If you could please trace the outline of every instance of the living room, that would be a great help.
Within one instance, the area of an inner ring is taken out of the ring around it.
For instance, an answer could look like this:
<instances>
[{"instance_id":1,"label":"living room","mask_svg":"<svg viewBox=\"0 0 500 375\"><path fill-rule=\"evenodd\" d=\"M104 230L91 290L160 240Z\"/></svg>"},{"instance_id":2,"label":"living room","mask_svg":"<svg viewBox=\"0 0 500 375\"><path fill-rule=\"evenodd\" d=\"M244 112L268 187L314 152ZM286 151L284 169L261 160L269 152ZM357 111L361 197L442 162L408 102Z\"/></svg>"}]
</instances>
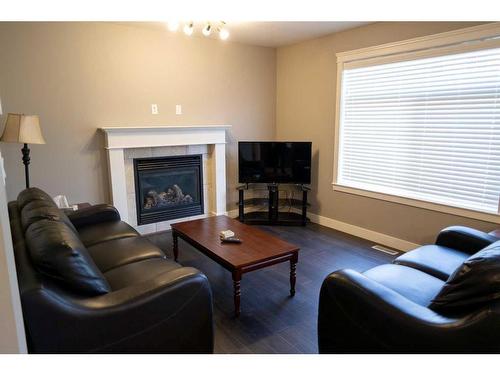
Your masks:
<instances>
[{"instance_id":1,"label":"living room","mask_svg":"<svg viewBox=\"0 0 500 375\"><path fill-rule=\"evenodd\" d=\"M101 13L93 17L62 11L58 17L21 15L16 5L0 23L0 96L2 196L0 269L2 353L73 354L121 353L170 354L375 354L498 353L500 277L500 141L499 108L500 26L493 12L434 16L430 19L407 10L388 18L347 6L343 17L325 18L333 10L319 7L315 16L301 16L304 7L290 7L299 13L278 18L272 5L263 18L251 13L219 19L227 13L179 7L178 14L159 21L158 13L134 17Z\"/></svg>"}]
</instances>

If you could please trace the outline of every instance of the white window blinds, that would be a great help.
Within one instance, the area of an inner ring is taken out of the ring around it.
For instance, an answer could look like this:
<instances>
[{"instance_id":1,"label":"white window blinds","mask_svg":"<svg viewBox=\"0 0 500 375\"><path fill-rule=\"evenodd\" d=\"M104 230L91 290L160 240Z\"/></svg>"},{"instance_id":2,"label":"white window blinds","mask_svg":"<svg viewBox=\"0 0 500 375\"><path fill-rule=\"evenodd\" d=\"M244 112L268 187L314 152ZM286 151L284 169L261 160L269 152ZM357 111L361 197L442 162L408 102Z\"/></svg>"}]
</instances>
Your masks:
<instances>
[{"instance_id":1,"label":"white window blinds","mask_svg":"<svg viewBox=\"0 0 500 375\"><path fill-rule=\"evenodd\" d=\"M500 181L500 48L490 49L344 70L342 76L340 111L340 133L337 184L356 188L492 213L497 213L499 209Z\"/></svg>"}]
</instances>

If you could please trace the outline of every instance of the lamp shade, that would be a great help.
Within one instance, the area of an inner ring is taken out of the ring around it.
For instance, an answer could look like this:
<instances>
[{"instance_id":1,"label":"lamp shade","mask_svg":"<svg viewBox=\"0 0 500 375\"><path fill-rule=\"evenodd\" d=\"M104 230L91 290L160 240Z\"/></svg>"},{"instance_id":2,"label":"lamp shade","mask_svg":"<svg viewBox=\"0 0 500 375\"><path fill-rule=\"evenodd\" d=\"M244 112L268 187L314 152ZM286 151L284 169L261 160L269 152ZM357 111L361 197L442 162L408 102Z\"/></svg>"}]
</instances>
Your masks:
<instances>
[{"instance_id":1,"label":"lamp shade","mask_svg":"<svg viewBox=\"0 0 500 375\"><path fill-rule=\"evenodd\" d=\"M39 117L36 115L26 115L9 113L7 117L5 127L2 135L0 141L14 143L41 144L46 144L42 134L39 122Z\"/></svg>"}]
</instances>

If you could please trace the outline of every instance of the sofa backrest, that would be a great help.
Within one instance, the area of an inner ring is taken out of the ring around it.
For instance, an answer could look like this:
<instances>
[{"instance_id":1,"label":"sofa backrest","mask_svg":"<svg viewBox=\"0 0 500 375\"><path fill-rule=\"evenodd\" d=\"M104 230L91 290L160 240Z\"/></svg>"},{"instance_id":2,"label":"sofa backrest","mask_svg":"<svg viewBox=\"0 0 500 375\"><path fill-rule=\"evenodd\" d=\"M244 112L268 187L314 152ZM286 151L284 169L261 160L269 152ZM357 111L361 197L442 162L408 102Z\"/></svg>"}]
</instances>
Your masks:
<instances>
[{"instance_id":1,"label":"sofa backrest","mask_svg":"<svg viewBox=\"0 0 500 375\"><path fill-rule=\"evenodd\" d=\"M476 253L472 255L463 262L448 279L429 307L434 310L446 312L451 312L471 309L498 303L500 300L500 240L493 243Z\"/></svg>"},{"instance_id":2,"label":"sofa backrest","mask_svg":"<svg viewBox=\"0 0 500 375\"><path fill-rule=\"evenodd\" d=\"M88 253L87 250L74 231L61 221L44 219L31 223L25 233L27 247L34 265L38 271L78 293L91 296L103 294L110 292L110 286Z\"/></svg>"},{"instance_id":3,"label":"sofa backrest","mask_svg":"<svg viewBox=\"0 0 500 375\"><path fill-rule=\"evenodd\" d=\"M22 226L24 231L26 231L30 225L38 221L42 220L46 220L62 222L70 229L74 232L77 233L76 229L65 213L54 205L50 205L45 201L39 200L35 200L28 203L22 208L21 213L21 220Z\"/></svg>"},{"instance_id":4,"label":"sofa backrest","mask_svg":"<svg viewBox=\"0 0 500 375\"><path fill-rule=\"evenodd\" d=\"M34 187L25 189L18 194L17 201L19 210L23 209L25 205L34 201L40 201L45 202L46 205L57 207L55 203L51 197L41 189Z\"/></svg>"},{"instance_id":5,"label":"sofa backrest","mask_svg":"<svg viewBox=\"0 0 500 375\"><path fill-rule=\"evenodd\" d=\"M9 212L16 259L20 276L20 288L23 289L23 278L31 288L40 286L44 279L48 278L64 289L68 289L80 295L99 295L110 291L109 285L80 240L77 231L65 213L57 207L50 196L38 188L30 188L22 191L19 195L17 201L9 203Z\"/></svg>"}]
</instances>

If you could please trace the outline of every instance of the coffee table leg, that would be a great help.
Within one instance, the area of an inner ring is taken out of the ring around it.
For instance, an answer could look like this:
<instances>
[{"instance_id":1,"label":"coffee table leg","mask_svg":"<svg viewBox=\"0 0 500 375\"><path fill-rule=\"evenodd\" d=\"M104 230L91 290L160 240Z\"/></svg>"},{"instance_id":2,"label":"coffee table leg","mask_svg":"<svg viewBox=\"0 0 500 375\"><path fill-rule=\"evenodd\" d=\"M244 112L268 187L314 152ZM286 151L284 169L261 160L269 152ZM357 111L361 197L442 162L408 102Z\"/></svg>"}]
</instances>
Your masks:
<instances>
[{"instance_id":1,"label":"coffee table leg","mask_svg":"<svg viewBox=\"0 0 500 375\"><path fill-rule=\"evenodd\" d=\"M174 231L172 231L173 243L173 249L174 259L176 263L178 259L178 236L176 232Z\"/></svg>"},{"instance_id":2,"label":"coffee table leg","mask_svg":"<svg viewBox=\"0 0 500 375\"><path fill-rule=\"evenodd\" d=\"M241 291L240 287L241 279L241 273L236 271L235 270L232 274L233 280L234 296L235 316L238 317L240 316L240 301Z\"/></svg>"},{"instance_id":3,"label":"coffee table leg","mask_svg":"<svg viewBox=\"0 0 500 375\"><path fill-rule=\"evenodd\" d=\"M297 254L291 259L290 260L290 295L293 297L295 294L296 274L296 265L298 261L298 254Z\"/></svg>"}]
</instances>

